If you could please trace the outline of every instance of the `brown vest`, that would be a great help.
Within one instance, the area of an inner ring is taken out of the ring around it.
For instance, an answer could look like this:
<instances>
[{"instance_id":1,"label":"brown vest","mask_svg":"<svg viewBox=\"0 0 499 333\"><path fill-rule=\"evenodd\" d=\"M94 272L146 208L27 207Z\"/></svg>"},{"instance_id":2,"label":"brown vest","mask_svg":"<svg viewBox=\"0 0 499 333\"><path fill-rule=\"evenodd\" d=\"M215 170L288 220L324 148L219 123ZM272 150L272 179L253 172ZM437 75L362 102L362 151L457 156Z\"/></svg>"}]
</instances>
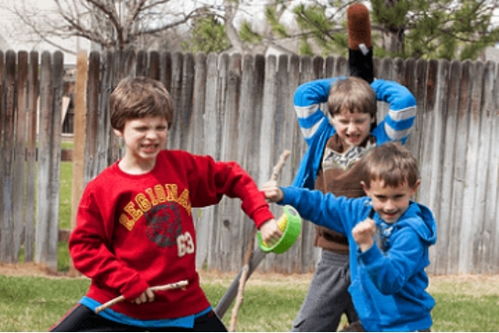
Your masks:
<instances>
[{"instance_id":1,"label":"brown vest","mask_svg":"<svg viewBox=\"0 0 499 333\"><path fill-rule=\"evenodd\" d=\"M344 166L340 166L329 163L324 163L324 155L323 161L315 183L315 188L325 193L330 192L337 196L356 197L364 196L365 194L360 184L362 178L362 171L360 165L356 159ZM348 240L344 235L324 227L316 226L317 231L315 241L315 245L324 249L344 254L348 254ZM339 137L335 134L326 142L326 147L333 151L340 154L344 153L344 147ZM375 137L370 137L359 147L366 147L368 144L372 146L375 142ZM326 154L329 149L325 149Z\"/></svg>"}]
</instances>

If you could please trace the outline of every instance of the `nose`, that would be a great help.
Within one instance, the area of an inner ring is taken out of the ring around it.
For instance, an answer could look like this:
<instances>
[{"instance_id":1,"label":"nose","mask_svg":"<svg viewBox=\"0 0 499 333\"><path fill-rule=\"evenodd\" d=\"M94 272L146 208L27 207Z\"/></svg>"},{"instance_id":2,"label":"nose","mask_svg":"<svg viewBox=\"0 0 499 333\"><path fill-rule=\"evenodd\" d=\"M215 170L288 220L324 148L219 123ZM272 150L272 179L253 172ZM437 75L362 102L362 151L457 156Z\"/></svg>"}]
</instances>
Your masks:
<instances>
[{"instance_id":1,"label":"nose","mask_svg":"<svg viewBox=\"0 0 499 333\"><path fill-rule=\"evenodd\" d=\"M386 201L384 207L385 205L384 210L387 212L391 212L396 210L396 206L394 201L390 199Z\"/></svg>"},{"instance_id":2,"label":"nose","mask_svg":"<svg viewBox=\"0 0 499 333\"><path fill-rule=\"evenodd\" d=\"M158 133L154 130L148 130L146 133L146 138L149 139L153 140L157 138L158 137Z\"/></svg>"},{"instance_id":3,"label":"nose","mask_svg":"<svg viewBox=\"0 0 499 333\"><path fill-rule=\"evenodd\" d=\"M350 133L355 133L357 128L356 127L354 123L352 122L348 124L347 128L347 132Z\"/></svg>"}]
</instances>

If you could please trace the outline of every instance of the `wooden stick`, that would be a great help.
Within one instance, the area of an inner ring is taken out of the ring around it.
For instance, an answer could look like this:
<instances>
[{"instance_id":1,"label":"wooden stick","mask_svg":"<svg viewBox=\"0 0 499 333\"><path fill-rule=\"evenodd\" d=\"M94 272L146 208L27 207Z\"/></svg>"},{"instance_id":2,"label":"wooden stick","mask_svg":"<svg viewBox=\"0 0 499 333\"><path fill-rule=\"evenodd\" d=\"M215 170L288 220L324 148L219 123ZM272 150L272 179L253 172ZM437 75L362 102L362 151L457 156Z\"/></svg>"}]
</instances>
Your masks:
<instances>
[{"instance_id":1,"label":"wooden stick","mask_svg":"<svg viewBox=\"0 0 499 333\"><path fill-rule=\"evenodd\" d=\"M150 288L153 291L160 291L183 288L188 285L188 281L187 280L183 280L178 282L157 286L154 286ZM121 295L101 305L95 309L95 313L98 313L105 309L118 303L125 300L125 296Z\"/></svg>"},{"instance_id":2,"label":"wooden stick","mask_svg":"<svg viewBox=\"0 0 499 333\"><path fill-rule=\"evenodd\" d=\"M256 228L253 228L253 231L245 253L244 263L239 281L238 292L237 291L236 301L231 315L231 319L229 328L229 332L235 332L236 330L237 317L240 306L241 307L244 297L243 295L246 282L248 278L249 272L249 266L251 259L253 255L254 241L256 234Z\"/></svg>"},{"instance_id":3,"label":"wooden stick","mask_svg":"<svg viewBox=\"0 0 499 333\"><path fill-rule=\"evenodd\" d=\"M288 157L290 156L291 152L288 150L284 150L281 154L277 163L274 167L270 178L271 181L277 181L277 179Z\"/></svg>"},{"instance_id":4,"label":"wooden stick","mask_svg":"<svg viewBox=\"0 0 499 333\"><path fill-rule=\"evenodd\" d=\"M256 233L256 228L253 228L253 233L247 248L244 260L244 264L241 273L236 300L231 316L231 320L229 330L231 332L235 332L236 330L237 317L239 309L242 304L244 297L243 295L246 282L249 277L250 264L253 254L254 244L254 240ZM287 159L290 155L290 151L285 149L281 154L277 163L274 167L270 179L272 181L276 181Z\"/></svg>"}]
</instances>

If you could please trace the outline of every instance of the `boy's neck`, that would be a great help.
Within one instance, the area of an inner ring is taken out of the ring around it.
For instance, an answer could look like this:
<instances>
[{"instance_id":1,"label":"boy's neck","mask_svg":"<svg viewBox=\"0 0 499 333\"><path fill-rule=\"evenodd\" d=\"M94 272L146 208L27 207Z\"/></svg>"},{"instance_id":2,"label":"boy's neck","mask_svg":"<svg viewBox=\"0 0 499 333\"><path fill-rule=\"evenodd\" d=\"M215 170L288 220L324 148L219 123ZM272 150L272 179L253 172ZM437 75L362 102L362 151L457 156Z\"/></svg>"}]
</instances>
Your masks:
<instances>
[{"instance_id":1,"label":"boy's neck","mask_svg":"<svg viewBox=\"0 0 499 333\"><path fill-rule=\"evenodd\" d=\"M122 160L118 164L120 170L128 174L137 175L145 174L153 170L156 163L156 159L152 160L139 160L133 159L125 155Z\"/></svg>"}]
</instances>

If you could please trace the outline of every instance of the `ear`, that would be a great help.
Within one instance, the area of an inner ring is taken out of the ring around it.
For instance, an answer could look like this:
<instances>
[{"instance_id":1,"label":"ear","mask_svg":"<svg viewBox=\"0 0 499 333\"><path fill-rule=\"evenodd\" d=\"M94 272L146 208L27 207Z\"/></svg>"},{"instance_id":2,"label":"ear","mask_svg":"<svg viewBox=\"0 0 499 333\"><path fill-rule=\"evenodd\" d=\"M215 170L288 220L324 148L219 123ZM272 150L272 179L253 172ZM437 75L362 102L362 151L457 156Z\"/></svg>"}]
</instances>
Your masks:
<instances>
[{"instance_id":1,"label":"ear","mask_svg":"<svg viewBox=\"0 0 499 333\"><path fill-rule=\"evenodd\" d=\"M418 179L412 188L413 193L411 194L414 195L415 195L415 194L417 191L421 183L421 181L422 180Z\"/></svg>"},{"instance_id":2,"label":"ear","mask_svg":"<svg viewBox=\"0 0 499 333\"><path fill-rule=\"evenodd\" d=\"M122 131L121 131L117 129L113 129L113 133L118 137L122 137L123 135Z\"/></svg>"},{"instance_id":3,"label":"ear","mask_svg":"<svg viewBox=\"0 0 499 333\"><path fill-rule=\"evenodd\" d=\"M369 188L364 181L360 181L360 184L364 192L367 194L369 190Z\"/></svg>"}]
</instances>

